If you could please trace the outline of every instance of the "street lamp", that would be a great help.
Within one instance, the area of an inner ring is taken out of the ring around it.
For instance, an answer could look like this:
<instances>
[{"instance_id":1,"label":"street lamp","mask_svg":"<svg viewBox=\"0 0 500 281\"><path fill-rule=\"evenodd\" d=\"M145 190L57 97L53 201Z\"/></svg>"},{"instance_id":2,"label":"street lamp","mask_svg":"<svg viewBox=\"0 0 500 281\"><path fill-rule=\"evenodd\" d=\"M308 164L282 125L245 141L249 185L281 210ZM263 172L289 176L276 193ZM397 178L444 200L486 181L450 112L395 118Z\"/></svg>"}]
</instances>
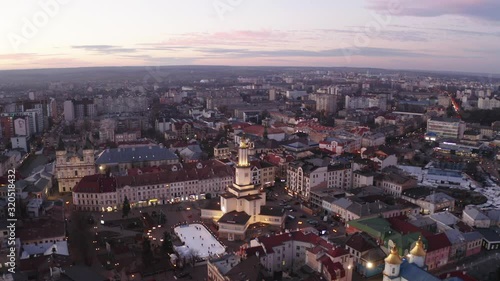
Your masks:
<instances>
[{"instance_id":1,"label":"street lamp","mask_svg":"<svg viewBox=\"0 0 500 281\"><path fill-rule=\"evenodd\" d=\"M373 263L372 262L368 262L367 264L367 268L371 268L369 269L373 268Z\"/></svg>"}]
</instances>

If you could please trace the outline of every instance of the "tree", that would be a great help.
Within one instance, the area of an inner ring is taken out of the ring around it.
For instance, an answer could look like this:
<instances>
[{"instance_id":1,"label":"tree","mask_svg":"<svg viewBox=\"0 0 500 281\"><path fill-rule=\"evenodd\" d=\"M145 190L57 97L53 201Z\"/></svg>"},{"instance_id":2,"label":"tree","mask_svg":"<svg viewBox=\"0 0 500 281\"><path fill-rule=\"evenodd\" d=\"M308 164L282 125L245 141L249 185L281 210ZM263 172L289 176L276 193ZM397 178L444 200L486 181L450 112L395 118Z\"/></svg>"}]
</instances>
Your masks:
<instances>
[{"instance_id":1,"label":"tree","mask_svg":"<svg viewBox=\"0 0 500 281\"><path fill-rule=\"evenodd\" d=\"M161 246L161 252L166 255L174 252L173 247L173 245L170 233L168 232L164 232L162 245Z\"/></svg>"},{"instance_id":2,"label":"tree","mask_svg":"<svg viewBox=\"0 0 500 281\"><path fill-rule=\"evenodd\" d=\"M144 237L142 245L142 259L143 265L148 265L152 263L153 259L153 253L150 240L146 237Z\"/></svg>"},{"instance_id":3,"label":"tree","mask_svg":"<svg viewBox=\"0 0 500 281\"><path fill-rule=\"evenodd\" d=\"M270 113L266 110L263 110L260 114L260 122L262 122L262 120L266 120L265 119L270 117Z\"/></svg>"},{"instance_id":4,"label":"tree","mask_svg":"<svg viewBox=\"0 0 500 281\"><path fill-rule=\"evenodd\" d=\"M124 203L123 201L122 213L122 217L127 217L131 209L129 201L127 197L125 195Z\"/></svg>"},{"instance_id":5,"label":"tree","mask_svg":"<svg viewBox=\"0 0 500 281\"><path fill-rule=\"evenodd\" d=\"M455 111L452 105L451 104L447 107L446 112L447 116L450 117L454 116L455 112Z\"/></svg>"}]
</instances>

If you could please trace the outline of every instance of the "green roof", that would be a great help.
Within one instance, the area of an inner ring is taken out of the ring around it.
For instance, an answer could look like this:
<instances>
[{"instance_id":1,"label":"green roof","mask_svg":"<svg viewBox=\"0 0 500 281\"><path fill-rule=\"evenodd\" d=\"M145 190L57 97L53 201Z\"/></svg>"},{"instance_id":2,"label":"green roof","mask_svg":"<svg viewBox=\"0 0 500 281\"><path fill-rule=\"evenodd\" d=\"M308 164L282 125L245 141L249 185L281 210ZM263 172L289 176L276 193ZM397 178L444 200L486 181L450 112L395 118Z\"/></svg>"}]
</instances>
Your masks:
<instances>
[{"instance_id":1,"label":"green roof","mask_svg":"<svg viewBox=\"0 0 500 281\"><path fill-rule=\"evenodd\" d=\"M353 227L367 233L374 238L381 239L384 234L389 231L393 231L389 222L383 218L377 217L373 217L371 218L365 218L354 220L348 222L349 226Z\"/></svg>"}]
</instances>

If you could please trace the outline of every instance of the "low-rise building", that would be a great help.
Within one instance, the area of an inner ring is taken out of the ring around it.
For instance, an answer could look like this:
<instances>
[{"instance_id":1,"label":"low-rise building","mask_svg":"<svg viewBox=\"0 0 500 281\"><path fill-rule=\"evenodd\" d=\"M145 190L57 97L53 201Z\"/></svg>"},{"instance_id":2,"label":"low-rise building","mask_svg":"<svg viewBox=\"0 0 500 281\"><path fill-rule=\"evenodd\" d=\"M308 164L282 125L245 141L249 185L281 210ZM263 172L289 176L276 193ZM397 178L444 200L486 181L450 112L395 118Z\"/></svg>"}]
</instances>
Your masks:
<instances>
[{"instance_id":1,"label":"low-rise building","mask_svg":"<svg viewBox=\"0 0 500 281\"><path fill-rule=\"evenodd\" d=\"M500 228L496 227L491 227L493 228L480 228L476 230L482 235L482 247L483 247L487 250L496 250L500 249Z\"/></svg>"},{"instance_id":2,"label":"low-rise building","mask_svg":"<svg viewBox=\"0 0 500 281\"><path fill-rule=\"evenodd\" d=\"M369 134L365 134L362 139L362 147L371 147L378 146L386 144L385 143L386 138L384 134L380 133L371 133Z\"/></svg>"},{"instance_id":3,"label":"low-rise building","mask_svg":"<svg viewBox=\"0 0 500 281\"><path fill-rule=\"evenodd\" d=\"M421 213L426 214L432 214L439 211L453 211L455 206L455 199L447 194L440 192L435 192L423 187L414 188L408 189L404 191L401 198L412 203L417 205L421 207Z\"/></svg>"},{"instance_id":4,"label":"low-rise building","mask_svg":"<svg viewBox=\"0 0 500 281\"><path fill-rule=\"evenodd\" d=\"M73 204L76 209L86 211L111 211L116 210L123 201L118 201L116 177L107 177L106 175L97 174L95 175L87 176L83 177L73 190Z\"/></svg>"},{"instance_id":5,"label":"low-rise building","mask_svg":"<svg viewBox=\"0 0 500 281\"><path fill-rule=\"evenodd\" d=\"M231 154L230 151L229 146L225 143L218 143L214 148L214 157L217 159L225 159L229 158Z\"/></svg>"},{"instance_id":6,"label":"low-rise building","mask_svg":"<svg viewBox=\"0 0 500 281\"><path fill-rule=\"evenodd\" d=\"M79 188L73 192L73 201L75 208L83 210L96 210L107 211L120 208L125 198L129 200L131 207L139 207L191 200L196 200L208 197L214 197L218 194L223 193L232 182L234 173L231 167L214 160L191 163L168 165L163 169L152 167L129 169L126 176L114 176L96 175L87 177L78 184Z\"/></svg>"},{"instance_id":7,"label":"low-rise building","mask_svg":"<svg viewBox=\"0 0 500 281\"><path fill-rule=\"evenodd\" d=\"M352 169L350 164L331 164L331 159L309 159L301 161L296 161L290 164L287 173L287 190L294 196L299 197L307 201L310 201L310 191L318 187L336 188L346 190L352 188Z\"/></svg>"},{"instance_id":8,"label":"low-rise building","mask_svg":"<svg viewBox=\"0 0 500 281\"><path fill-rule=\"evenodd\" d=\"M374 239L364 233L355 233L349 237L345 244L346 248L349 252L353 258L355 269L359 274L368 278L382 273L384 266L385 253L380 249L380 247Z\"/></svg>"},{"instance_id":9,"label":"low-rise building","mask_svg":"<svg viewBox=\"0 0 500 281\"><path fill-rule=\"evenodd\" d=\"M414 178L408 175L401 170L394 167L390 167L383 170L381 174L380 174L375 177L375 185L384 189L385 193L389 194L395 197L401 197L402 193L406 190L417 186L417 180Z\"/></svg>"},{"instance_id":10,"label":"low-rise building","mask_svg":"<svg viewBox=\"0 0 500 281\"><path fill-rule=\"evenodd\" d=\"M480 228L489 228L491 223L491 219L481 211L473 205L469 205L464 208L464 209L462 213L462 218L463 222L470 226Z\"/></svg>"},{"instance_id":11,"label":"low-rise building","mask_svg":"<svg viewBox=\"0 0 500 281\"><path fill-rule=\"evenodd\" d=\"M462 259L466 256L467 248L467 242L465 238L459 230L455 229L449 229L444 231L451 245L450 250L449 256L449 260L450 262L454 262Z\"/></svg>"},{"instance_id":12,"label":"low-rise building","mask_svg":"<svg viewBox=\"0 0 500 281\"><path fill-rule=\"evenodd\" d=\"M272 187L275 183L275 166L267 162L255 160L250 162L252 174L252 183L256 186L263 188Z\"/></svg>"},{"instance_id":13,"label":"low-rise building","mask_svg":"<svg viewBox=\"0 0 500 281\"><path fill-rule=\"evenodd\" d=\"M450 254L451 244L447 237L445 233L442 233L426 237L428 243L427 254L425 258L425 263L429 270L436 269L448 264L449 256Z\"/></svg>"},{"instance_id":14,"label":"low-rise building","mask_svg":"<svg viewBox=\"0 0 500 281\"><path fill-rule=\"evenodd\" d=\"M221 257L210 259L207 261L208 281L237 281L241 280L254 281L262 281L264 276L261 272L261 265L258 256L243 257L233 254L228 254Z\"/></svg>"},{"instance_id":15,"label":"low-rise building","mask_svg":"<svg viewBox=\"0 0 500 281\"><path fill-rule=\"evenodd\" d=\"M374 176L376 175L374 172L361 170L357 170L353 172L352 184L352 188L355 188L367 186L372 186L374 181Z\"/></svg>"},{"instance_id":16,"label":"low-rise building","mask_svg":"<svg viewBox=\"0 0 500 281\"><path fill-rule=\"evenodd\" d=\"M481 250L483 236L478 232L477 231L474 231L470 232L461 233L464 238L466 242L466 253L465 255L466 257L478 254Z\"/></svg>"},{"instance_id":17,"label":"low-rise building","mask_svg":"<svg viewBox=\"0 0 500 281\"><path fill-rule=\"evenodd\" d=\"M432 133L436 134L439 138L443 138L462 139L466 127L464 122L459 119L453 118L446 118L436 117L427 120L427 133Z\"/></svg>"},{"instance_id":18,"label":"low-rise building","mask_svg":"<svg viewBox=\"0 0 500 281\"><path fill-rule=\"evenodd\" d=\"M270 236L262 236L250 241L250 247L245 250L247 255L258 255L263 266L269 275L278 272L296 272L301 267L306 264L314 270L324 275L331 280L351 280L352 276L349 271L352 267L352 262L349 252L343 248L337 246L328 242L317 235L312 233L306 234L300 231L292 231ZM335 270L331 270L329 262L341 264L335 268L343 270L343 274ZM331 262L326 261L327 257Z\"/></svg>"}]
</instances>

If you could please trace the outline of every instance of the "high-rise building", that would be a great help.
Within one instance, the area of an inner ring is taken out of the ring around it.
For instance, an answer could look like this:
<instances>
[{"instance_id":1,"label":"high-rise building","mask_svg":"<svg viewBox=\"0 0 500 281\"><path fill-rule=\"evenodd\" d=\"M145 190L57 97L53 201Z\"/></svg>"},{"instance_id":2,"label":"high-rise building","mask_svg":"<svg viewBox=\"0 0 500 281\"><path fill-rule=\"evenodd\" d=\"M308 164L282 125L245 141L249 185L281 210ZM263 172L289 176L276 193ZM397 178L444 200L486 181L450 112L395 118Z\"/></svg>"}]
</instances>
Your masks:
<instances>
[{"instance_id":1,"label":"high-rise building","mask_svg":"<svg viewBox=\"0 0 500 281\"><path fill-rule=\"evenodd\" d=\"M66 100L64 103L64 118L66 122L72 122L75 118L75 110L74 105L72 100Z\"/></svg>"},{"instance_id":2,"label":"high-rise building","mask_svg":"<svg viewBox=\"0 0 500 281\"><path fill-rule=\"evenodd\" d=\"M312 94L311 96L310 94L310 99L316 102L316 111L320 112L324 112L327 114L331 114L336 113L337 109L337 97L336 95L326 94Z\"/></svg>"},{"instance_id":3,"label":"high-rise building","mask_svg":"<svg viewBox=\"0 0 500 281\"><path fill-rule=\"evenodd\" d=\"M58 113L57 110L57 103L55 99L53 98L51 98L47 106L48 116L54 119L57 118Z\"/></svg>"},{"instance_id":4,"label":"high-rise building","mask_svg":"<svg viewBox=\"0 0 500 281\"><path fill-rule=\"evenodd\" d=\"M97 109L96 105L93 100L85 98L81 100L73 101L74 109L74 117L78 119L93 118L97 116Z\"/></svg>"},{"instance_id":5,"label":"high-rise building","mask_svg":"<svg viewBox=\"0 0 500 281\"><path fill-rule=\"evenodd\" d=\"M486 97L480 97L478 100L478 108L481 109L489 109L500 108L500 99L497 97L490 97L492 98Z\"/></svg>"},{"instance_id":6,"label":"high-rise building","mask_svg":"<svg viewBox=\"0 0 500 281\"><path fill-rule=\"evenodd\" d=\"M269 92L269 100L272 101L276 100L276 90L274 89L270 89Z\"/></svg>"}]
</instances>

